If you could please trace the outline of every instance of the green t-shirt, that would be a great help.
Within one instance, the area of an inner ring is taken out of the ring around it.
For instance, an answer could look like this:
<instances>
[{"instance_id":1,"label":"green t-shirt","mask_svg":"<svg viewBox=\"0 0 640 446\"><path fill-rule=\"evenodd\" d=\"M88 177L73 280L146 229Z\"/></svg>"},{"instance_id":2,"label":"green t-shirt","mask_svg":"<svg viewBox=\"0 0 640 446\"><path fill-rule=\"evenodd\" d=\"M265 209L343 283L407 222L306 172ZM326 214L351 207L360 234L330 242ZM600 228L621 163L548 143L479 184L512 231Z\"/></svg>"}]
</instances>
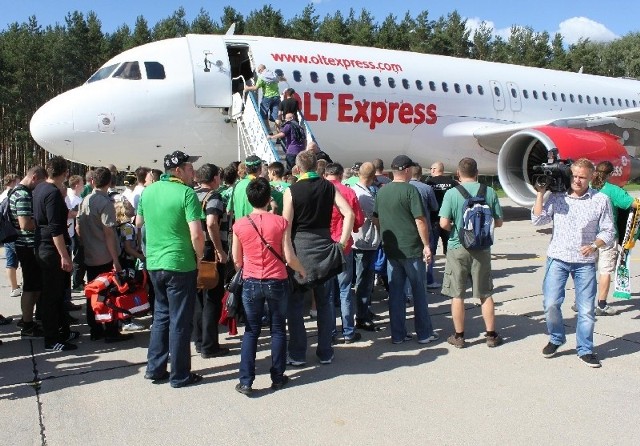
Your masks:
<instances>
[{"instance_id":1,"label":"green t-shirt","mask_svg":"<svg viewBox=\"0 0 640 446\"><path fill-rule=\"evenodd\" d=\"M451 220L453 224L448 243L448 249L456 249L462 247L458 234L458 230L462 225L462 219L463 215L462 208L465 200L459 191L455 188L451 188L445 193L441 207L440 206L439 216ZM502 219L503 215L498 198L494 191L491 187L487 187L485 201L492 211L494 219ZM468 191L470 195L475 196L478 192L481 184L477 182L465 182L460 184Z\"/></svg>"},{"instance_id":2,"label":"green t-shirt","mask_svg":"<svg viewBox=\"0 0 640 446\"><path fill-rule=\"evenodd\" d=\"M350 187L351 187L358 183L359 181L359 176L355 175L343 181L342 183Z\"/></svg>"},{"instance_id":3,"label":"green t-shirt","mask_svg":"<svg viewBox=\"0 0 640 446\"><path fill-rule=\"evenodd\" d=\"M83 198L90 194L93 190L93 189L90 184L85 184L85 185L82 192L81 193L80 197Z\"/></svg>"},{"instance_id":4,"label":"green t-shirt","mask_svg":"<svg viewBox=\"0 0 640 446\"><path fill-rule=\"evenodd\" d=\"M280 95L278 86L278 82L267 82L262 78L260 77L257 82L255 86L259 88L257 89L262 89L263 93L263 97L270 98L275 97L279 97Z\"/></svg>"},{"instance_id":5,"label":"green t-shirt","mask_svg":"<svg viewBox=\"0 0 640 446\"><path fill-rule=\"evenodd\" d=\"M246 192L247 187L250 181L256 177L252 175L249 175L238 182L234 187L232 192L232 196L227 206L229 211L233 211L234 219L236 221L252 212L253 208L248 199Z\"/></svg>"},{"instance_id":6,"label":"green t-shirt","mask_svg":"<svg viewBox=\"0 0 640 446\"><path fill-rule=\"evenodd\" d=\"M283 196L284 192L290 185L289 183L282 181L272 181L270 183L272 192L272 196L273 200L277 203L278 208L277 208L275 213L278 215L282 215L283 207Z\"/></svg>"},{"instance_id":7,"label":"green t-shirt","mask_svg":"<svg viewBox=\"0 0 640 446\"><path fill-rule=\"evenodd\" d=\"M606 181L600 191L600 192L608 196L613 207L613 217L614 227L616 231L616 237L618 236L617 223L618 209L622 209L626 210L630 209L635 199L629 195L625 190L616 185L614 185Z\"/></svg>"},{"instance_id":8,"label":"green t-shirt","mask_svg":"<svg viewBox=\"0 0 640 446\"><path fill-rule=\"evenodd\" d=\"M391 182L379 190L374 207L374 213L379 219L384 251L389 259L423 258L423 245L416 226L415 218L425 215L421 198L418 189L408 183L400 182Z\"/></svg>"},{"instance_id":9,"label":"green t-shirt","mask_svg":"<svg viewBox=\"0 0 640 446\"><path fill-rule=\"evenodd\" d=\"M180 182L169 180L169 175L163 175L160 181L155 182L146 188L140 198L138 209L138 214L144 217L146 238L147 270L165 270L179 272L189 272L196 269L196 257L193 247L188 223L205 219L200 203L194 190Z\"/></svg>"}]
</instances>

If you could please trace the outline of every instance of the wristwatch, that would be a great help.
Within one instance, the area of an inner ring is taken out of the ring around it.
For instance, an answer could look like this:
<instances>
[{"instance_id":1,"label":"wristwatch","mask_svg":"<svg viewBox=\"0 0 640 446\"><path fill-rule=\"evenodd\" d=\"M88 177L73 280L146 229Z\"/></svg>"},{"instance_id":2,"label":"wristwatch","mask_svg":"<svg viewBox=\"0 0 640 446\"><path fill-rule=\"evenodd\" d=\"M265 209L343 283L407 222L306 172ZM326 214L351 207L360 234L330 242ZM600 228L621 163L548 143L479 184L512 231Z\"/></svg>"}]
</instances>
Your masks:
<instances>
[{"instance_id":1,"label":"wristwatch","mask_svg":"<svg viewBox=\"0 0 640 446\"><path fill-rule=\"evenodd\" d=\"M597 251L598 249L598 247L594 241L590 246L590 247L594 249L594 251Z\"/></svg>"}]
</instances>

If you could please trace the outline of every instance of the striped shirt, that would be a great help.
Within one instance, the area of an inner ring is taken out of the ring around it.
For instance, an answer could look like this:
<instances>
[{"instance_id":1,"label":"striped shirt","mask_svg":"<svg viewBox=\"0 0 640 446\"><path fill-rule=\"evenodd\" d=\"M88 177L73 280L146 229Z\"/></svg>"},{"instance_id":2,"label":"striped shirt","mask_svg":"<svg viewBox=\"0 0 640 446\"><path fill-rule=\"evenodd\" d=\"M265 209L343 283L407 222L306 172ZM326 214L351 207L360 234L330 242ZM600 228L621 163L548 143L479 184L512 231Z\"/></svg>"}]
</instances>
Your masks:
<instances>
[{"instance_id":1,"label":"striped shirt","mask_svg":"<svg viewBox=\"0 0 640 446\"><path fill-rule=\"evenodd\" d=\"M10 197L9 208L11 221L13 225L18 231L19 235L15 242L15 247L20 247L35 248L35 232L22 230L21 231L18 220L18 216L29 217L33 217L33 203L31 191L26 187L22 185L19 185L10 192Z\"/></svg>"},{"instance_id":2,"label":"striped shirt","mask_svg":"<svg viewBox=\"0 0 640 446\"><path fill-rule=\"evenodd\" d=\"M606 195L590 188L580 197L574 197L566 193L552 193L544 205L541 213L538 217L532 213L532 223L537 226L553 222L553 234L547 253L548 257L571 263L595 263L597 259L596 252L583 256L580 252L580 247L591 245L597 239L601 239L608 247L614 241L615 232L610 201Z\"/></svg>"}]
</instances>

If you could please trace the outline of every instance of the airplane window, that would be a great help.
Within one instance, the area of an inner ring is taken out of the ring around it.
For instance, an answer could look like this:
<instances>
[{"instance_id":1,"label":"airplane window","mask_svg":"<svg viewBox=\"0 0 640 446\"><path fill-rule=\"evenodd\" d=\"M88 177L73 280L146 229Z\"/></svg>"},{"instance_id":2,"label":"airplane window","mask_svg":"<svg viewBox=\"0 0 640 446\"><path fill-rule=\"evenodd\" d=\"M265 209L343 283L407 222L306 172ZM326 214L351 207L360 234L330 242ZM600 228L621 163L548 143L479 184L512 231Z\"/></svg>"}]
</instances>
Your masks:
<instances>
[{"instance_id":1,"label":"airplane window","mask_svg":"<svg viewBox=\"0 0 640 446\"><path fill-rule=\"evenodd\" d=\"M395 79L390 77L388 79L388 84L390 88L395 88L396 86Z\"/></svg>"},{"instance_id":2,"label":"airplane window","mask_svg":"<svg viewBox=\"0 0 640 446\"><path fill-rule=\"evenodd\" d=\"M528 91L526 89L524 90L523 91L523 95L525 99L528 99L529 97Z\"/></svg>"},{"instance_id":3,"label":"airplane window","mask_svg":"<svg viewBox=\"0 0 640 446\"><path fill-rule=\"evenodd\" d=\"M334 84L335 82L335 77L333 73L327 73L327 80L329 84Z\"/></svg>"},{"instance_id":4,"label":"airplane window","mask_svg":"<svg viewBox=\"0 0 640 446\"><path fill-rule=\"evenodd\" d=\"M301 72L297 70L294 70L293 74L295 82L301 82L302 79Z\"/></svg>"},{"instance_id":5,"label":"airplane window","mask_svg":"<svg viewBox=\"0 0 640 446\"><path fill-rule=\"evenodd\" d=\"M343 81L345 85L349 85L351 84L351 80L349 75L348 74L344 74L343 77Z\"/></svg>"},{"instance_id":6,"label":"airplane window","mask_svg":"<svg viewBox=\"0 0 640 446\"><path fill-rule=\"evenodd\" d=\"M442 82L442 88L444 92L448 92L448 86L446 82Z\"/></svg>"},{"instance_id":7,"label":"airplane window","mask_svg":"<svg viewBox=\"0 0 640 446\"><path fill-rule=\"evenodd\" d=\"M578 99L579 103L583 103L583 99L582 95L578 95Z\"/></svg>"},{"instance_id":8,"label":"airplane window","mask_svg":"<svg viewBox=\"0 0 640 446\"><path fill-rule=\"evenodd\" d=\"M636 100L633 100L633 106L636 107L637 107L637 103Z\"/></svg>"},{"instance_id":9,"label":"airplane window","mask_svg":"<svg viewBox=\"0 0 640 446\"><path fill-rule=\"evenodd\" d=\"M561 98L562 102L566 102L566 95L563 93L561 93Z\"/></svg>"},{"instance_id":10,"label":"airplane window","mask_svg":"<svg viewBox=\"0 0 640 446\"><path fill-rule=\"evenodd\" d=\"M622 106L622 101L619 97L618 99L618 103L621 108Z\"/></svg>"},{"instance_id":11,"label":"airplane window","mask_svg":"<svg viewBox=\"0 0 640 446\"><path fill-rule=\"evenodd\" d=\"M471 85L467 84L466 87L467 93L469 94L473 94L473 90Z\"/></svg>"},{"instance_id":12,"label":"airplane window","mask_svg":"<svg viewBox=\"0 0 640 446\"><path fill-rule=\"evenodd\" d=\"M545 90L544 92L543 90L542 95L542 96L544 100L548 100L548 96Z\"/></svg>"},{"instance_id":13,"label":"airplane window","mask_svg":"<svg viewBox=\"0 0 640 446\"><path fill-rule=\"evenodd\" d=\"M587 95L586 98L588 104L591 104L591 99L590 95Z\"/></svg>"},{"instance_id":14,"label":"airplane window","mask_svg":"<svg viewBox=\"0 0 640 446\"><path fill-rule=\"evenodd\" d=\"M87 81L87 83L90 83L105 79L109 77L117 67L118 63L105 67L101 68L92 75Z\"/></svg>"},{"instance_id":15,"label":"airplane window","mask_svg":"<svg viewBox=\"0 0 640 446\"><path fill-rule=\"evenodd\" d=\"M374 79L374 84L376 87L380 87L381 85L381 81L379 77L378 76L374 76L373 81Z\"/></svg>"},{"instance_id":16,"label":"airplane window","mask_svg":"<svg viewBox=\"0 0 640 446\"><path fill-rule=\"evenodd\" d=\"M407 79L403 79L402 82L403 87L408 90L410 88L409 81Z\"/></svg>"},{"instance_id":17,"label":"airplane window","mask_svg":"<svg viewBox=\"0 0 640 446\"><path fill-rule=\"evenodd\" d=\"M312 82L314 83L318 83L318 76L317 72L312 72L314 71L310 72L310 77Z\"/></svg>"},{"instance_id":18,"label":"airplane window","mask_svg":"<svg viewBox=\"0 0 640 446\"><path fill-rule=\"evenodd\" d=\"M359 84L362 86L366 86L366 77L363 75L359 75Z\"/></svg>"},{"instance_id":19,"label":"airplane window","mask_svg":"<svg viewBox=\"0 0 640 446\"><path fill-rule=\"evenodd\" d=\"M126 62L121 65L115 72L113 76L114 78L118 78L130 80L141 80L141 74L139 65L137 61L134 62Z\"/></svg>"},{"instance_id":20,"label":"airplane window","mask_svg":"<svg viewBox=\"0 0 640 446\"><path fill-rule=\"evenodd\" d=\"M511 94L513 98L516 98L517 97L517 93L515 89L516 88L511 88Z\"/></svg>"},{"instance_id":21,"label":"airplane window","mask_svg":"<svg viewBox=\"0 0 640 446\"><path fill-rule=\"evenodd\" d=\"M629 107L630 107L630 104L628 99L625 99L626 106Z\"/></svg>"},{"instance_id":22,"label":"airplane window","mask_svg":"<svg viewBox=\"0 0 640 446\"><path fill-rule=\"evenodd\" d=\"M479 85L478 86L478 92L480 95L484 95L484 90L483 86Z\"/></svg>"},{"instance_id":23,"label":"airplane window","mask_svg":"<svg viewBox=\"0 0 640 446\"><path fill-rule=\"evenodd\" d=\"M423 86L422 81L418 80L416 80L416 88L421 91L422 89L423 91Z\"/></svg>"},{"instance_id":24,"label":"airplane window","mask_svg":"<svg viewBox=\"0 0 640 446\"><path fill-rule=\"evenodd\" d=\"M500 97L501 96L501 92L499 88L497 87L498 86L494 87L494 92L497 97Z\"/></svg>"},{"instance_id":25,"label":"airplane window","mask_svg":"<svg viewBox=\"0 0 640 446\"><path fill-rule=\"evenodd\" d=\"M537 101L538 97L538 94L536 90L533 90L532 94L533 94L534 99L536 99Z\"/></svg>"},{"instance_id":26,"label":"airplane window","mask_svg":"<svg viewBox=\"0 0 640 446\"><path fill-rule=\"evenodd\" d=\"M611 106L615 106L615 102L614 98L610 98L610 102Z\"/></svg>"},{"instance_id":27,"label":"airplane window","mask_svg":"<svg viewBox=\"0 0 640 446\"><path fill-rule=\"evenodd\" d=\"M599 105L599 99L597 96L595 97L594 98L595 103Z\"/></svg>"},{"instance_id":28,"label":"airplane window","mask_svg":"<svg viewBox=\"0 0 640 446\"><path fill-rule=\"evenodd\" d=\"M573 103L575 102L575 98L573 94L570 94L569 97L571 102Z\"/></svg>"},{"instance_id":29,"label":"airplane window","mask_svg":"<svg viewBox=\"0 0 640 446\"><path fill-rule=\"evenodd\" d=\"M608 105L608 102L606 97L603 97L603 105L606 105L604 106Z\"/></svg>"},{"instance_id":30,"label":"airplane window","mask_svg":"<svg viewBox=\"0 0 640 446\"><path fill-rule=\"evenodd\" d=\"M158 62L144 62L146 73L147 75L147 79L165 79L166 77L165 73L164 66Z\"/></svg>"},{"instance_id":31,"label":"airplane window","mask_svg":"<svg viewBox=\"0 0 640 446\"><path fill-rule=\"evenodd\" d=\"M460 93L461 91L460 85L456 83L454 85L454 89L456 93Z\"/></svg>"},{"instance_id":32,"label":"airplane window","mask_svg":"<svg viewBox=\"0 0 640 446\"><path fill-rule=\"evenodd\" d=\"M557 101L557 96L555 92L552 92L552 97L553 101Z\"/></svg>"},{"instance_id":33,"label":"airplane window","mask_svg":"<svg viewBox=\"0 0 640 446\"><path fill-rule=\"evenodd\" d=\"M429 83L430 90L435 92L436 90L436 86L435 82L431 81Z\"/></svg>"}]
</instances>

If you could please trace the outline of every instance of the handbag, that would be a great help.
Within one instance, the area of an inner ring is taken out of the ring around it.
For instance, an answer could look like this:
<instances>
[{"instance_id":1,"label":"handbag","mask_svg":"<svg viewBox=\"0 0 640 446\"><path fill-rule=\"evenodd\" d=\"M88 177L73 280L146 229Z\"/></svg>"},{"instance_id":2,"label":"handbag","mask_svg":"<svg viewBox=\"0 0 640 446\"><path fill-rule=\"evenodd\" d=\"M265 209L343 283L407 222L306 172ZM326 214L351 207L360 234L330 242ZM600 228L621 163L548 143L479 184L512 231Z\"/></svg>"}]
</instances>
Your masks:
<instances>
[{"instance_id":1,"label":"handbag","mask_svg":"<svg viewBox=\"0 0 640 446\"><path fill-rule=\"evenodd\" d=\"M243 272L243 268L239 268L234 275L231 280L227 285L226 288L229 292L234 294L238 296L242 294L242 289L244 281L242 276Z\"/></svg>"},{"instance_id":2,"label":"handbag","mask_svg":"<svg viewBox=\"0 0 640 446\"><path fill-rule=\"evenodd\" d=\"M201 261L198 269L197 282L197 289L212 289L216 287L219 281L219 276L217 267L217 263L215 260L211 261Z\"/></svg>"},{"instance_id":3,"label":"handbag","mask_svg":"<svg viewBox=\"0 0 640 446\"><path fill-rule=\"evenodd\" d=\"M281 255L277 253L274 249L264 238L259 231L256 225L249 215L246 216L256 231L258 235L267 248L271 251L271 253L285 265L287 273L287 279L289 287L290 292L293 292L299 289L301 285L298 282L295 277L295 272L292 268L288 266L287 262L283 259Z\"/></svg>"}]
</instances>

